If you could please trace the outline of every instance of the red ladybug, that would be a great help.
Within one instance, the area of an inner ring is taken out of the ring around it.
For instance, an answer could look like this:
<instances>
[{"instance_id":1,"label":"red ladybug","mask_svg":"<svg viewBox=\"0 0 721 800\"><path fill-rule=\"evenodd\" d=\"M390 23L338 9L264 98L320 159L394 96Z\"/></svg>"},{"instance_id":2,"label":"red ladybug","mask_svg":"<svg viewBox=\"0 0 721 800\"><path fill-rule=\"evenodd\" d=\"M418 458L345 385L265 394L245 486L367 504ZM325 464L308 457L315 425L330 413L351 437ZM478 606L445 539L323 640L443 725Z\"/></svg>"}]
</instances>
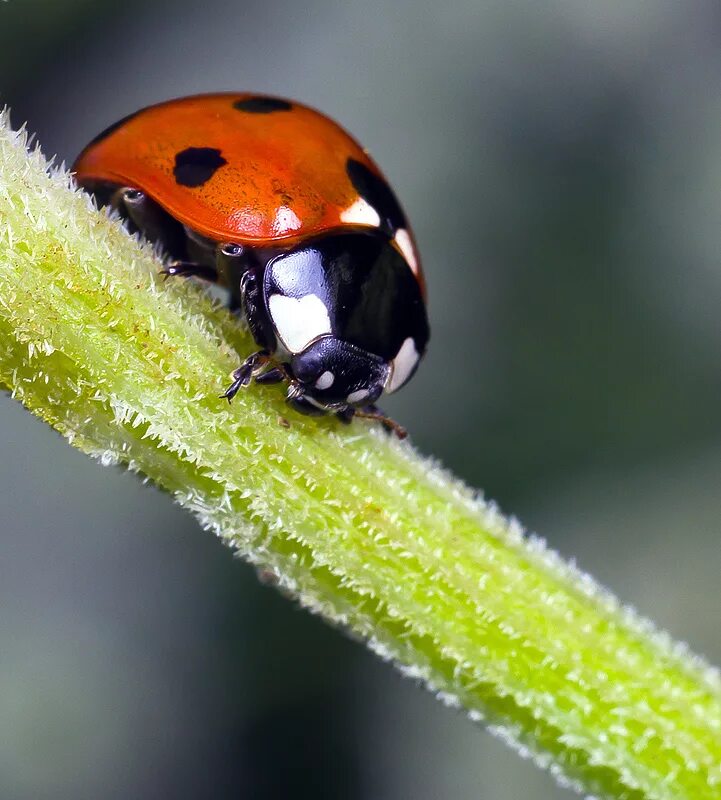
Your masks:
<instances>
[{"instance_id":1,"label":"red ladybug","mask_svg":"<svg viewBox=\"0 0 721 800\"><path fill-rule=\"evenodd\" d=\"M171 260L163 271L169 275L194 276L221 284L229 290L231 307L242 310L260 350L245 360L224 396L230 399L253 379L262 383L288 380L287 400L304 414L332 412L348 422L354 415L377 418L403 436L403 430L380 412L374 404L381 394L394 392L410 379L426 349L429 336L423 276L412 233L398 201L376 165L358 143L336 123L311 108L280 98L249 94L223 93L176 99L143 109L108 127L83 150L73 168L80 185L95 195L99 205L112 205L147 238L161 243Z\"/></svg>"}]
</instances>

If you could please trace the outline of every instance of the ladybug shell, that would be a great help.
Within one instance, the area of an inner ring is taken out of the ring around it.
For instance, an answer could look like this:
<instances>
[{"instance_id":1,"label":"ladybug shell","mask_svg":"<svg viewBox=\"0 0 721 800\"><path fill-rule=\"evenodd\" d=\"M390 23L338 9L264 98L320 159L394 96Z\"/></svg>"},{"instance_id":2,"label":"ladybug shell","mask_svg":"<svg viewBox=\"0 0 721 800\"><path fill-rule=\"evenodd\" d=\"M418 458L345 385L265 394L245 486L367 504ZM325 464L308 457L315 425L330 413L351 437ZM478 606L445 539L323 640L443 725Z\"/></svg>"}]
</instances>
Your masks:
<instances>
[{"instance_id":1,"label":"ladybug shell","mask_svg":"<svg viewBox=\"0 0 721 800\"><path fill-rule=\"evenodd\" d=\"M95 138L79 156L73 168L80 184L86 186L99 182L141 189L178 221L210 240L262 247L352 225L378 227L392 236L422 286L418 256L403 212L383 176L363 148L335 122L311 108L279 98L237 93L220 93L176 99L146 108L119 121Z\"/></svg>"}]
</instances>

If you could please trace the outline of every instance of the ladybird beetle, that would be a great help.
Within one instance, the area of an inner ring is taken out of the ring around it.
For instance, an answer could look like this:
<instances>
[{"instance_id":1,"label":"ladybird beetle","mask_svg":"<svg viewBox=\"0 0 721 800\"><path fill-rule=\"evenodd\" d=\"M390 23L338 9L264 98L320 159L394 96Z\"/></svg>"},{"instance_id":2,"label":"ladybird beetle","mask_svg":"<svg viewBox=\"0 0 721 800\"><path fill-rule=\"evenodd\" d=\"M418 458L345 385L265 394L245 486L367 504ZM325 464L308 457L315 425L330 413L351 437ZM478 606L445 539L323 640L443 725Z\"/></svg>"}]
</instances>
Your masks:
<instances>
[{"instance_id":1,"label":"ladybird beetle","mask_svg":"<svg viewBox=\"0 0 721 800\"><path fill-rule=\"evenodd\" d=\"M114 206L133 229L161 245L168 259L163 271L166 276L192 276L217 283L228 290L231 307L242 313L259 348L233 374L233 382L223 396L230 401L240 388L249 384L288 381L287 401L304 414L334 413L348 423L354 415L378 419L401 437L406 433L374 405L381 394L394 392L410 379L425 351L429 337L424 281L413 235L395 195L368 153L338 124L313 109L285 99L252 94L222 93L179 98L148 107L117 121L91 141L72 166L79 184L95 196L97 204Z\"/></svg>"}]
</instances>

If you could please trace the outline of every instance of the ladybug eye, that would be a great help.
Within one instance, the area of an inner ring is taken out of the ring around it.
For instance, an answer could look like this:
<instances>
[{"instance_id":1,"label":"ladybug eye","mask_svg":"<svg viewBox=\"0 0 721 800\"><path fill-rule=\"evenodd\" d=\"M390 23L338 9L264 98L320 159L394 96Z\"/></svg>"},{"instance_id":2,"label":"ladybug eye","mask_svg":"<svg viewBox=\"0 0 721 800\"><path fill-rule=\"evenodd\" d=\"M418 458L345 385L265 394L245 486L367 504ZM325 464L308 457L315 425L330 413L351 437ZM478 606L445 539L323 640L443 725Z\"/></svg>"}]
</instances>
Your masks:
<instances>
[{"instance_id":1,"label":"ladybug eye","mask_svg":"<svg viewBox=\"0 0 721 800\"><path fill-rule=\"evenodd\" d=\"M240 244L227 243L222 245L220 249L222 254L228 257L235 258L241 256L243 253L243 248Z\"/></svg>"}]
</instances>

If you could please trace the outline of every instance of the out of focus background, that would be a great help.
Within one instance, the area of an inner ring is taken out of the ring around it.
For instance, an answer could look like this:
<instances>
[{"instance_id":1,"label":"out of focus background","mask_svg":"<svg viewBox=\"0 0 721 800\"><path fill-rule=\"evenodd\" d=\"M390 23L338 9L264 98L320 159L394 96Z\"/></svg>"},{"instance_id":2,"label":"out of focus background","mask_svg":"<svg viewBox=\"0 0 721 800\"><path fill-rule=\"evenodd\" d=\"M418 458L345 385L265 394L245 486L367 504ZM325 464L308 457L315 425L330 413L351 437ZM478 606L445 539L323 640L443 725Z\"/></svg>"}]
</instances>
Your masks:
<instances>
[{"instance_id":1,"label":"out of focus background","mask_svg":"<svg viewBox=\"0 0 721 800\"><path fill-rule=\"evenodd\" d=\"M26 122L47 152L69 162L101 128L144 105L196 91L248 90L297 98L331 114L367 145L392 181L415 227L427 271L433 334L429 355L412 383L388 405L422 450L435 455L644 613L717 664L721 662L721 78L721 7L715 2L503 2L407 0L225 0L101 3L88 0L12 0L0 4L0 102L11 105L15 124ZM457 799L566 798L550 778L345 638L259 583L252 571L159 492L116 469L102 468L78 453L8 397L0 399L0 800L170 798Z\"/></svg>"}]
</instances>

